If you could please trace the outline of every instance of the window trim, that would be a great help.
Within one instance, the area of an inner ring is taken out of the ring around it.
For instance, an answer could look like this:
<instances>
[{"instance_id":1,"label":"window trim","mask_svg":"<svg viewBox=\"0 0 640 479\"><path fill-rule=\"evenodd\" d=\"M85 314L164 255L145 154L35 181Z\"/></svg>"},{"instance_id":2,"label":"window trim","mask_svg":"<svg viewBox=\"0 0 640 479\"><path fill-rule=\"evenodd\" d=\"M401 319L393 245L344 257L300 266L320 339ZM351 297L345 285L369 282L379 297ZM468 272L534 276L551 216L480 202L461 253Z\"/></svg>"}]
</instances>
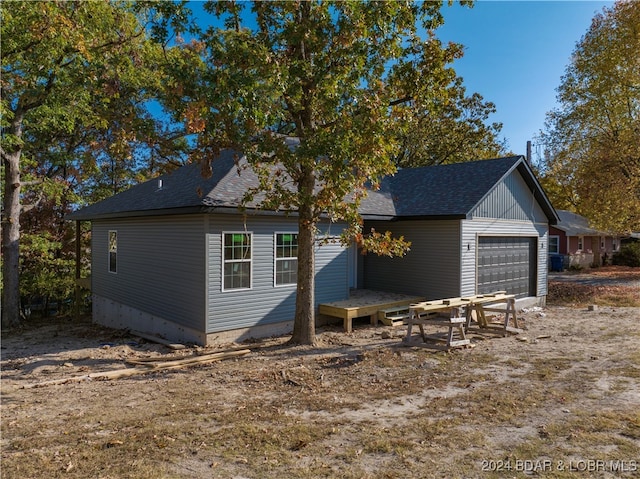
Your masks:
<instances>
[{"instance_id":1,"label":"window trim","mask_svg":"<svg viewBox=\"0 0 640 479\"><path fill-rule=\"evenodd\" d=\"M549 235L548 250L548 254L560 254L560 236L558 235ZM556 251L551 251L551 243L552 238L556 239Z\"/></svg>"},{"instance_id":2,"label":"window trim","mask_svg":"<svg viewBox=\"0 0 640 479\"><path fill-rule=\"evenodd\" d=\"M107 247L107 269L110 274L117 274L118 270L118 230L108 230ZM115 236L115 249L116 250L112 251L111 244L111 237L113 233ZM114 256L114 268L112 271L111 256L113 252Z\"/></svg>"},{"instance_id":3,"label":"window trim","mask_svg":"<svg viewBox=\"0 0 640 479\"><path fill-rule=\"evenodd\" d=\"M221 234L221 292L240 291L247 291L253 289L253 231L223 231ZM240 234L249 236L249 247L250 257L249 259L233 260L225 260L225 239L226 235L233 235L235 234ZM225 288L225 266L229 263L246 263L249 262L249 287L229 288Z\"/></svg>"},{"instance_id":4,"label":"window trim","mask_svg":"<svg viewBox=\"0 0 640 479\"><path fill-rule=\"evenodd\" d=\"M584 248L584 236L578 236L577 252L582 252Z\"/></svg>"},{"instance_id":5,"label":"window trim","mask_svg":"<svg viewBox=\"0 0 640 479\"><path fill-rule=\"evenodd\" d=\"M273 237L273 288L279 288L295 286L297 285L297 281L294 283L287 283L277 284L277 265L278 261L290 260L295 259L297 265L298 256L293 257L289 257L277 258L277 252L278 244L277 239L278 235L282 235L289 234L298 236L300 232L296 231L278 231L274 232ZM296 243L296 247L300 247L297 241Z\"/></svg>"}]
</instances>

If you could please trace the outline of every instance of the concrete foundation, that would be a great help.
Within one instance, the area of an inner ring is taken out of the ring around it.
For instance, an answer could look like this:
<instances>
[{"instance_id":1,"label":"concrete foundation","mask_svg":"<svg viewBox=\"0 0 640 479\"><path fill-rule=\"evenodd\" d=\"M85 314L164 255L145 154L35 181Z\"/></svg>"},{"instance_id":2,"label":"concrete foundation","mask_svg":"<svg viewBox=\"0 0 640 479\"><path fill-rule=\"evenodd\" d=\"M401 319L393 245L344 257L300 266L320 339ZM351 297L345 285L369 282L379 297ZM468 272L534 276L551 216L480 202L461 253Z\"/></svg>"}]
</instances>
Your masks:
<instances>
[{"instance_id":1,"label":"concrete foundation","mask_svg":"<svg viewBox=\"0 0 640 479\"><path fill-rule=\"evenodd\" d=\"M93 321L104 326L116 329L126 329L139 332L158 337L177 343L192 343L204 345L206 340L206 335L202 332L191 329L170 321L122 304L112 300L93 294Z\"/></svg>"}]
</instances>

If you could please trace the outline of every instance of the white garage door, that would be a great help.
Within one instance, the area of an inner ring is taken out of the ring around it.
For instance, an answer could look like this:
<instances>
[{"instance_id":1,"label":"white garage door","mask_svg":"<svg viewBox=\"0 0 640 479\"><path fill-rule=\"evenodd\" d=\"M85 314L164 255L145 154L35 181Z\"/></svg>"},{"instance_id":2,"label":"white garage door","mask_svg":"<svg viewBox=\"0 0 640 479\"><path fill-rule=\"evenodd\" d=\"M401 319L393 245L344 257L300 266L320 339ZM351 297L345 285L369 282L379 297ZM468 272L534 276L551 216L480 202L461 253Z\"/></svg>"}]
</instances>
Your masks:
<instances>
[{"instance_id":1,"label":"white garage door","mask_svg":"<svg viewBox=\"0 0 640 479\"><path fill-rule=\"evenodd\" d=\"M499 290L505 290L510 294L514 294L520 297L536 295L536 249L537 239L532 237L480 237L478 243L477 272L477 288L478 294L488 293Z\"/></svg>"}]
</instances>

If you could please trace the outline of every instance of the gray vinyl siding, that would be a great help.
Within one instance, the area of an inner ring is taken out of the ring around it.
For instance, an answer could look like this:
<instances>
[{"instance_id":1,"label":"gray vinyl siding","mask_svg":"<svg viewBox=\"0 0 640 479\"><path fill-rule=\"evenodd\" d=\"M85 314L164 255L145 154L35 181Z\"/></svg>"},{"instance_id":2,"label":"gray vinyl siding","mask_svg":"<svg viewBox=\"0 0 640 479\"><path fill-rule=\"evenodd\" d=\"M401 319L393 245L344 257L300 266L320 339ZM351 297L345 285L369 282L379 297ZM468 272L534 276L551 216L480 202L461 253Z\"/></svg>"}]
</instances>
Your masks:
<instances>
[{"instance_id":1,"label":"gray vinyl siding","mask_svg":"<svg viewBox=\"0 0 640 479\"><path fill-rule=\"evenodd\" d=\"M240 216L219 214L208 216L207 239L207 275L208 279L206 332L211 333L293 320L295 312L296 284L274 286L274 233L298 232L297 218L288 218L279 216L247 217L245 223ZM316 304L348 298L347 249L338 243L324 244L317 243L316 248L316 289L315 294ZM222 234L226 232L242 232L243 230L252 234L252 288L247 290L222 290ZM343 226L334 224L329 227L320 226L323 235L338 235L342 232Z\"/></svg>"},{"instance_id":2,"label":"gray vinyl siding","mask_svg":"<svg viewBox=\"0 0 640 479\"><path fill-rule=\"evenodd\" d=\"M418 295L431 299L459 296L460 292L460 224L459 220L443 221L425 221L366 222L364 227L367 231L372 227L382 232L390 229L396 237L401 236L412 243L410 251L402 258L381 257L371 254L364 256L364 285L366 289Z\"/></svg>"},{"instance_id":3,"label":"gray vinyl siding","mask_svg":"<svg viewBox=\"0 0 640 479\"><path fill-rule=\"evenodd\" d=\"M544 223L548 221L547 217L519 172L515 170L495 186L475 208L471 212L470 217L474 218L478 217L485 218L496 218L508 220L525 221Z\"/></svg>"},{"instance_id":4,"label":"gray vinyl siding","mask_svg":"<svg viewBox=\"0 0 640 479\"><path fill-rule=\"evenodd\" d=\"M529 237L536 238L537 266L536 274L537 288L537 296L547 295L547 258L548 236L548 219L531 191L518 171L514 171L496 185L472 211L469 216L470 219L462 222L462 240L461 295L477 294L477 240L478 236L509 237Z\"/></svg>"},{"instance_id":5,"label":"gray vinyl siding","mask_svg":"<svg viewBox=\"0 0 640 479\"><path fill-rule=\"evenodd\" d=\"M204 238L204 216L200 215L174 216L107 220L94 220L92 226L92 289L95 294L119 303L196 330L202 330L204 326L205 310L205 269L203 259L205 249ZM108 231L117 231L117 273L110 273L108 262Z\"/></svg>"},{"instance_id":6,"label":"gray vinyl siding","mask_svg":"<svg viewBox=\"0 0 640 479\"><path fill-rule=\"evenodd\" d=\"M537 238L537 296L543 296L547 294L547 264L548 224L536 224L524 221L520 222L491 219L479 219L462 221L462 276L461 295L476 295L477 261L478 236L527 237Z\"/></svg>"}]
</instances>

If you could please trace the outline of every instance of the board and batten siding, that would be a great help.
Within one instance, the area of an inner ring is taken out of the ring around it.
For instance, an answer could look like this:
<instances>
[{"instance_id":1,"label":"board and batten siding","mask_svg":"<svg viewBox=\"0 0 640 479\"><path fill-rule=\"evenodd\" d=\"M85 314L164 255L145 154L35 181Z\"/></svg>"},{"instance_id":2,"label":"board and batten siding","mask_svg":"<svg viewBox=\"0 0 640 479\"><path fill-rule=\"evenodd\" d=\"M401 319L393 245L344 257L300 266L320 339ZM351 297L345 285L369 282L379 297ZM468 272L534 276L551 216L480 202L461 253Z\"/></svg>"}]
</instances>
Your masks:
<instances>
[{"instance_id":1,"label":"board and batten siding","mask_svg":"<svg viewBox=\"0 0 640 479\"><path fill-rule=\"evenodd\" d=\"M366 232L372 227L381 232L388 230L393 232L394 237L404 236L405 240L411 241L411 249L403 258L382 257L371 254L364 256L364 275L363 280L365 289L417 295L430 299L434 299L459 296L460 287L460 222L456 220L438 220L434 221L417 220L413 221L381 222L365 222Z\"/></svg>"},{"instance_id":2,"label":"board and batten siding","mask_svg":"<svg viewBox=\"0 0 640 479\"><path fill-rule=\"evenodd\" d=\"M469 218L489 218L530 222L539 223L548 223L547 217L519 172L515 170L492 188L482 201L470 212Z\"/></svg>"},{"instance_id":3,"label":"board and batten siding","mask_svg":"<svg viewBox=\"0 0 640 479\"><path fill-rule=\"evenodd\" d=\"M298 233L297 218L277 216L255 216L247 217L244 224L241 216L219 214L207 217L207 256L206 260L208 284L207 299L207 323L206 330L208 334L218 332L284 322L293 320L295 312L296 284L274 286L275 233ZM316 284L315 298L316 304L341 300L348 298L347 249L339 243L322 244L318 241L315 252ZM222 291L222 233L245 232L252 234L252 289ZM321 235L338 236L344 227L338 224L326 225L320 224Z\"/></svg>"},{"instance_id":4,"label":"board and batten siding","mask_svg":"<svg viewBox=\"0 0 640 479\"><path fill-rule=\"evenodd\" d=\"M94 220L92 224L92 291L101 297L200 332L204 329L205 309L205 269L204 262L205 244L204 215L173 216L102 220ZM117 273L109 273L108 236L110 231L117 231Z\"/></svg>"}]
</instances>

